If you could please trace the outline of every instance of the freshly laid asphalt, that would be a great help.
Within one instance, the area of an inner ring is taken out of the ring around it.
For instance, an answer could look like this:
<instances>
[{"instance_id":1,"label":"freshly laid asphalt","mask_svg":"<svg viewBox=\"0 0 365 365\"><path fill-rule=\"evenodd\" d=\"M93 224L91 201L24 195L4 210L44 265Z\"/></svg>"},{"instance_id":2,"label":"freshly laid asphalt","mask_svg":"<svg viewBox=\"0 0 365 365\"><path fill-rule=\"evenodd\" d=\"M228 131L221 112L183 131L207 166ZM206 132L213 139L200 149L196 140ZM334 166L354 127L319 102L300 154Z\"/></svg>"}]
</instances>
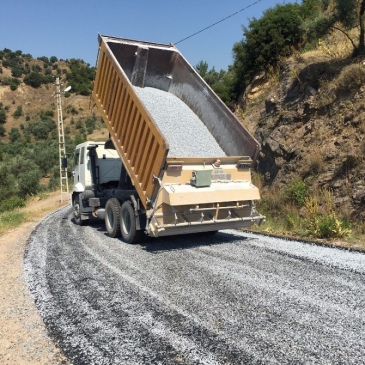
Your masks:
<instances>
[{"instance_id":1,"label":"freshly laid asphalt","mask_svg":"<svg viewBox=\"0 0 365 365\"><path fill-rule=\"evenodd\" d=\"M153 239L141 244L129 245L107 236L104 226L99 221L83 228L73 223L71 208L65 207L51 214L39 224L28 241L24 263L24 269L30 290L50 334L73 364L322 364L365 364L365 254L293 241L287 241L234 230L221 231L214 235L200 234Z\"/></svg>"}]
</instances>

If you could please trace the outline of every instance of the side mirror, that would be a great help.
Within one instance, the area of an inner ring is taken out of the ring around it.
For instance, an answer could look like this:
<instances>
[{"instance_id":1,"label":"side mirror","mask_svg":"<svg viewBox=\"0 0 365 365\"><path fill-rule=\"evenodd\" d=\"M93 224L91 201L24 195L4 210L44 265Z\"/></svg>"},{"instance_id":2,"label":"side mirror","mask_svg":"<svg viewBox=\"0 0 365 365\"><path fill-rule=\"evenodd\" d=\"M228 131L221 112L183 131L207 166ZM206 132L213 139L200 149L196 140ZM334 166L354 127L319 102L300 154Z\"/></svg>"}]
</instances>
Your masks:
<instances>
[{"instance_id":1,"label":"side mirror","mask_svg":"<svg viewBox=\"0 0 365 365\"><path fill-rule=\"evenodd\" d=\"M67 157L63 157L61 160L61 166L64 170L65 169L68 167L68 162Z\"/></svg>"}]
</instances>

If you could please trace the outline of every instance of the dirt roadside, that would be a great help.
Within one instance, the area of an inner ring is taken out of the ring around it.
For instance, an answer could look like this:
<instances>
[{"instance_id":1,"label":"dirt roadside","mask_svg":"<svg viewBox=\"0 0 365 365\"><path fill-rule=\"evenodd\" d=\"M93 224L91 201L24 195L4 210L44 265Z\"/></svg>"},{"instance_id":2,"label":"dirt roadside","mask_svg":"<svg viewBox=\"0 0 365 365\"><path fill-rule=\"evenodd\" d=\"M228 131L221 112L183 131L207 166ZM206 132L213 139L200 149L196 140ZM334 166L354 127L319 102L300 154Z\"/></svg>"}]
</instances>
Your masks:
<instances>
[{"instance_id":1,"label":"dirt roadside","mask_svg":"<svg viewBox=\"0 0 365 365\"><path fill-rule=\"evenodd\" d=\"M28 237L35 228L38 222L50 212L62 206L59 193L51 193L44 199L34 198L24 210L32 213L32 221L22 224L15 229L0 235L0 318L1 322L0 331L0 364L5 365L21 365L26 364L43 365L70 364L48 336L46 329L31 297L24 278L23 267L24 251Z\"/></svg>"}]
</instances>

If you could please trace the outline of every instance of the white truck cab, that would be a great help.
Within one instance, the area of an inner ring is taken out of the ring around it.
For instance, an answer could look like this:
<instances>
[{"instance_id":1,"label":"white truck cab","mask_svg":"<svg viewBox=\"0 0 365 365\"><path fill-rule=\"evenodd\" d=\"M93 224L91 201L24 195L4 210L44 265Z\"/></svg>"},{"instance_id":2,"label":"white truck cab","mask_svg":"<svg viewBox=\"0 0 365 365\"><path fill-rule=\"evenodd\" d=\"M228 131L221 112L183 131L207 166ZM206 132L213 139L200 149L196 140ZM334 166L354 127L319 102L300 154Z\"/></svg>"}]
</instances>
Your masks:
<instances>
[{"instance_id":1,"label":"white truck cab","mask_svg":"<svg viewBox=\"0 0 365 365\"><path fill-rule=\"evenodd\" d=\"M96 152L97 153L96 160L96 164L98 184L103 185L108 185L116 183L119 181L122 162L116 150L112 149L105 149L105 142L96 142L88 141L76 146L74 153L74 174L73 193L78 193L92 189L92 172L90 154L88 147L97 145Z\"/></svg>"}]
</instances>

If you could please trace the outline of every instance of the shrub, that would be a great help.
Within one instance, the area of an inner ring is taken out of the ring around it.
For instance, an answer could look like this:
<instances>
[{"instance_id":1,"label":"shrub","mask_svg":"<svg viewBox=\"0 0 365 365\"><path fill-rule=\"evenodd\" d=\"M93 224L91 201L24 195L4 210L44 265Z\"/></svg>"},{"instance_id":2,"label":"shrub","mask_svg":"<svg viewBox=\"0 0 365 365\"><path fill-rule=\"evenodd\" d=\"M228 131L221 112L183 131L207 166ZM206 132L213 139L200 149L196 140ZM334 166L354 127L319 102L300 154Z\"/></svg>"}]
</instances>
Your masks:
<instances>
[{"instance_id":1,"label":"shrub","mask_svg":"<svg viewBox=\"0 0 365 365\"><path fill-rule=\"evenodd\" d=\"M308 194L308 190L307 186L303 180L299 178L296 178L287 186L283 193L283 197L286 202L289 203L293 203L299 207L305 206L304 205L306 197L307 199Z\"/></svg>"},{"instance_id":2,"label":"shrub","mask_svg":"<svg viewBox=\"0 0 365 365\"><path fill-rule=\"evenodd\" d=\"M18 128L14 127L12 127L9 133L9 138L11 142L15 142L21 139L21 135Z\"/></svg>"},{"instance_id":3,"label":"shrub","mask_svg":"<svg viewBox=\"0 0 365 365\"><path fill-rule=\"evenodd\" d=\"M24 69L22 67L16 66L17 67L12 67L11 71L12 75L12 76L17 78L22 76Z\"/></svg>"},{"instance_id":4,"label":"shrub","mask_svg":"<svg viewBox=\"0 0 365 365\"><path fill-rule=\"evenodd\" d=\"M48 58L49 57L43 56L41 57L37 57L37 59L42 61L47 64L50 62Z\"/></svg>"},{"instance_id":5,"label":"shrub","mask_svg":"<svg viewBox=\"0 0 365 365\"><path fill-rule=\"evenodd\" d=\"M32 65L32 70L33 72L37 72L38 73L42 71L42 69L39 65L35 64L37 65Z\"/></svg>"},{"instance_id":6,"label":"shrub","mask_svg":"<svg viewBox=\"0 0 365 365\"><path fill-rule=\"evenodd\" d=\"M336 81L336 89L341 92L356 91L361 87L361 85L365 83L365 67L360 64L352 64L343 68L338 77Z\"/></svg>"},{"instance_id":7,"label":"shrub","mask_svg":"<svg viewBox=\"0 0 365 365\"><path fill-rule=\"evenodd\" d=\"M331 214L321 215L316 215L311 217L307 223L307 230L308 236L318 238L343 238L348 236L351 232L350 226L349 222L340 220L336 214L333 211Z\"/></svg>"},{"instance_id":8,"label":"shrub","mask_svg":"<svg viewBox=\"0 0 365 365\"><path fill-rule=\"evenodd\" d=\"M24 199L17 196L13 196L6 199L5 199L1 202L0 203L0 213L13 210L16 208L25 206L25 201Z\"/></svg>"},{"instance_id":9,"label":"shrub","mask_svg":"<svg viewBox=\"0 0 365 365\"><path fill-rule=\"evenodd\" d=\"M40 186L39 182L41 177L41 173L37 167L36 169L25 172L20 173L18 177L19 181L20 196L24 197L28 195L32 195L36 194L39 190Z\"/></svg>"},{"instance_id":10,"label":"shrub","mask_svg":"<svg viewBox=\"0 0 365 365\"><path fill-rule=\"evenodd\" d=\"M0 215L0 230L9 228L14 227L14 228L20 226L18 225L27 220L27 216L25 212L9 211L11 212L6 212Z\"/></svg>"},{"instance_id":11,"label":"shrub","mask_svg":"<svg viewBox=\"0 0 365 365\"><path fill-rule=\"evenodd\" d=\"M36 72L32 72L30 73L24 77L24 83L35 88L36 88L40 87L43 81L43 77L40 73Z\"/></svg>"},{"instance_id":12,"label":"shrub","mask_svg":"<svg viewBox=\"0 0 365 365\"><path fill-rule=\"evenodd\" d=\"M18 118L23 115L22 107L23 106L19 105L13 114L14 119L15 118Z\"/></svg>"},{"instance_id":13,"label":"shrub","mask_svg":"<svg viewBox=\"0 0 365 365\"><path fill-rule=\"evenodd\" d=\"M0 123L5 123L7 118L6 113L6 111L4 109L0 108Z\"/></svg>"},{"instance_id":14,"label":"shrub","mask_svg":"<svg viewBox=\"0 0 365 365\"><path fill-rule=\"evenodd\" d=\"M318 199L315 197L309 197L304 200L304 205L308 213L309 217L305 222L307 236L318 238L342 238L348 236L351 232L349 221L339 219L334 210L333 197L332 191L327 189L321 190L324 201L322 212L320 212Z\"/></svg>"},{"instance_id":15,"label":"shrub","mask_svg":"<svg viewBox=\"0 0 365 365\"><path fill-rule=\"evenodd\" d=\"M48 139L49 135L49 133L56 129L57 128L56 124L54 120L48 117L47 117L42 116L40 121L38 120L32 121L28 126L28 130L32 133L36 140L44 140Z\"/></svg>"}]
</instances>

